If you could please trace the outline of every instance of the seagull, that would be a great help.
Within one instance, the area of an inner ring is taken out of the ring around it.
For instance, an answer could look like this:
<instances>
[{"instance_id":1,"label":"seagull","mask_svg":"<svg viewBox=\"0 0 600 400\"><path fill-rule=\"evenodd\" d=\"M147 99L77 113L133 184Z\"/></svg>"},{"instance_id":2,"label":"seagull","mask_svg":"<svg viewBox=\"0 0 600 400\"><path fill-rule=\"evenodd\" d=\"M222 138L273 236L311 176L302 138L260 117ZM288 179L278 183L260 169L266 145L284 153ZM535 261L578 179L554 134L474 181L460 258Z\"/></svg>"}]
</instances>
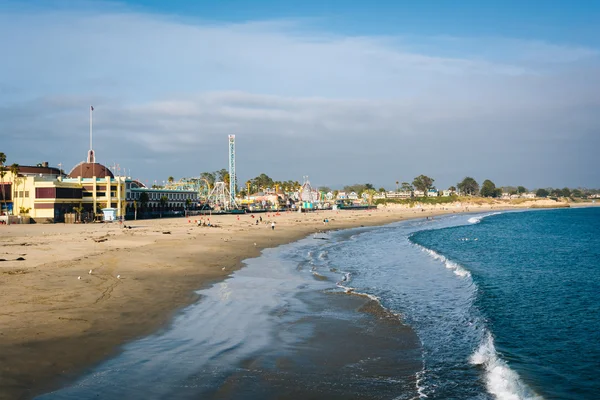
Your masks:
<instances>
[{"instance_id":1,"label":"seagull","mask_svg":"<svg viewBox=\"0 0 600 400\"><path fill-rule=\"evenodd\" d=\"M224 267L222 268L223 272L226 268Z\"/></svg>"},{"instance_id":2,"label":"seagull","mask_svg":"<svg viewBox=\"0 0 600 400\"><path fill-rule=\"evenodd\" d=\"M257 245L255 241L254 246L256 246Z\"/></svg>"},{"instance_id":3,"label":"seagull","mask_svg":"<svg viewBox=\"0 0 600 400\"><path fill-rule=\"evenodd\" d=\"M120 275L117 275L117 279L120 279Z\"/></svg>"},{"instance_id":4,"label":"seagull","mask_svg":"<svg viewBox=\"0 0 600 400\"><path fill-rule=\"evenodd\" d=\"M92 275L90 274L92 274L92 269L90 269L88 274Z\"/></svg>"},{"instance_id":5,"label":"seagull","mask_svg":"<svg viewBox=\"0 0 600 400\"><path fill-rule=\"evenodd\" d=\"M81 280L81 276L77 276L79 277L76 279Z\"/></svg>"}]
</instances>

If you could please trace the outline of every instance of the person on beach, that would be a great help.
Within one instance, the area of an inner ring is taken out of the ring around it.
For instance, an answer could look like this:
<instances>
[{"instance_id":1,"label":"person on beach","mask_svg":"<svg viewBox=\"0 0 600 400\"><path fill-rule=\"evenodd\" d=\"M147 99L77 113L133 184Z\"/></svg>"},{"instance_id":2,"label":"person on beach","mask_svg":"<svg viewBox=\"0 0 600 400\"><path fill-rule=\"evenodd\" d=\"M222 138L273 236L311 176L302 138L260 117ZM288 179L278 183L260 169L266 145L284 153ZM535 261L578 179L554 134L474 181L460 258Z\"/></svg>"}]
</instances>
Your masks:
<instances>
[{"instance_id":1,"label":"person on beach","mask_svg":"<svg viewBox=\"0 0 600 400\"><path fill-rule=\"evenodd\" d=\"M271 227L273 231L275 228L275 223L274 220L271 224Z\"/></svg>"}]
</instances>

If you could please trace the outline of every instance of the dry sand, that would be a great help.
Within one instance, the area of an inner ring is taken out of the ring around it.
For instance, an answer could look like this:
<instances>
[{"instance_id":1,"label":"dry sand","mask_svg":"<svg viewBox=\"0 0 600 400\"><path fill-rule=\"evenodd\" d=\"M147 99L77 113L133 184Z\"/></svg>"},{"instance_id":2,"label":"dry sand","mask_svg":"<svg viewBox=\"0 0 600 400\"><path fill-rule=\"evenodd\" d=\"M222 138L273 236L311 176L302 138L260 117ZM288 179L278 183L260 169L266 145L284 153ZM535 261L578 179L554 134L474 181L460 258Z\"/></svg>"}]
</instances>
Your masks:
<instances>
[{"instance_id":1,"label":"dry sand","mask_svg":"<svg viewBox=\"0 0 600 400\"><path fill-rule=\"evenodd\" d=\"M225 277L241 266L242 260L260 255L261 249L295 241L317 231L386 224L404 219L466 211L472 212L506 208L507 204L462 205L440 206L425 210L395 206L366 211L324 211L306 214L292 213L246 215L211 216L210 221L219 227L199 227L193 222L201 217L171 219L128 221L129 229L121 228L118 224L52 225L22 225L0 226L0 269L0 399L26 399L70 381L86 368L115 353L123 343L152 332L164 325L177 310L198 299L194 291ZM260 225L254 224L259 215L264 219ZM276 221L276 230L271 230L270 221ZM324 218L331 220L326 227L323 223ZM532 204L521 204L517 207L528 207Z\"/></svg>"}]
</instances>

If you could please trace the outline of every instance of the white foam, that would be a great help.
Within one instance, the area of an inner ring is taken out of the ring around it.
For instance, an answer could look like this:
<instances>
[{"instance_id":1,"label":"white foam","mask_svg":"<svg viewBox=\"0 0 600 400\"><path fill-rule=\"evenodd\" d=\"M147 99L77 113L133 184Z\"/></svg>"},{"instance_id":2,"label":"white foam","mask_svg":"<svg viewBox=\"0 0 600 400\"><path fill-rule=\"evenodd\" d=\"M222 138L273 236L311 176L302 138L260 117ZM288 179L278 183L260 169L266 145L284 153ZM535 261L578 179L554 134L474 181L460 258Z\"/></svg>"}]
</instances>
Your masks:
<instances>
[{"instance_id":1,"label":"white foam","mask_svg":"<svg viewBox=\"0 0 600 400\"><path fill-rule=\"evenodd\" d=\"M428 398L428 397L425 393L425 388L422 383L424 379L426 372L425 368L422 368L424 369L416 373L416 388L420 399Z\"/></svg>"},{"instance_id":2,"label":"white foam","mask_svg":"<svg viewBox=\"0 0 600 400\"><path fill-rule=\"evenodd\" d=\"M468 219L468 222L472 224L473 224L481 222L481 220L487 217L495 215L502 214L502 212L496 212L488 214L472 217Z\"/></svg>"},{"instance_id":3,"label":"white foam","mask_svg":"<svg viewBox=\"0 0 600 400\"><path fill-rule=\"evenodd\" d=\"M472 355L469 360L471 364L482 366L485 371L486 388L496 399L503 400L540 400L543 398L536 394L527 386L522 381L516 372L511 369L505 361L500 358L495 348L494 341L492 335L488 332L477 350Z\"/></svg>"},{"instance_id":4,"label":"white foam","mask_svg":"<svg viewBox=\"0 0 600 400\"><path fill-rule=\"evenodd\" d=\"M434 251L419 245L415 245L421 248L424 252L428 253L431 257L443 263L447 269L452 270L454 274L462 278L471 277L471 273L460 265L454 262L449 260L444 256Z\"/></svg>"}]
</instances>

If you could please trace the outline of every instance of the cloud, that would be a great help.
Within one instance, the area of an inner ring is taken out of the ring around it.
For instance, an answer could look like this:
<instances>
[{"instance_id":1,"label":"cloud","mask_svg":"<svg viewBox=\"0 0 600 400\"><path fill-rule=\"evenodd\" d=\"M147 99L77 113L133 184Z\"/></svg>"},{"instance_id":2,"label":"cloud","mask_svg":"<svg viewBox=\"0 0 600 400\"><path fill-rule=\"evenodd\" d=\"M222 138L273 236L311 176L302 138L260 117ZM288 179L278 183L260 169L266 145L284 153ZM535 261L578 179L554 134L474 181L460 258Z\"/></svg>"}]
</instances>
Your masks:
<instances>
[{"instance_id":1,"label":"cloud","mask_svg":"<svg viewBox=\"0 0 600 400\"><path fill-rule=\"evenodd\" d=\"M115 4L106 11L97 9L49 11L37 10L0 12L0 37L13 37L11 41L0 41L0 51L8 62L0 63L0 129L7 155L23 164L46 160L71 166L83 158L87 149L88 107L93 103L97 155L108 164L128 165L134 175L153 180L166 176L188 176L227 165L226 135L237 134L238 173L243 180L264 171L283 180L309 174L315 182L332 185L370 180L379 185L408 179L421 173L431 174L441 186L449 186L468 174L500 184L551 185L594 185L598 177L592 167L592 149L600 144L600 121L595 111L600 104L600 96L591 83L600 79L596 49L508 39L356 37L312 31L296 20L219 24L131 12Z\"/></svg>"}]
</instances>

